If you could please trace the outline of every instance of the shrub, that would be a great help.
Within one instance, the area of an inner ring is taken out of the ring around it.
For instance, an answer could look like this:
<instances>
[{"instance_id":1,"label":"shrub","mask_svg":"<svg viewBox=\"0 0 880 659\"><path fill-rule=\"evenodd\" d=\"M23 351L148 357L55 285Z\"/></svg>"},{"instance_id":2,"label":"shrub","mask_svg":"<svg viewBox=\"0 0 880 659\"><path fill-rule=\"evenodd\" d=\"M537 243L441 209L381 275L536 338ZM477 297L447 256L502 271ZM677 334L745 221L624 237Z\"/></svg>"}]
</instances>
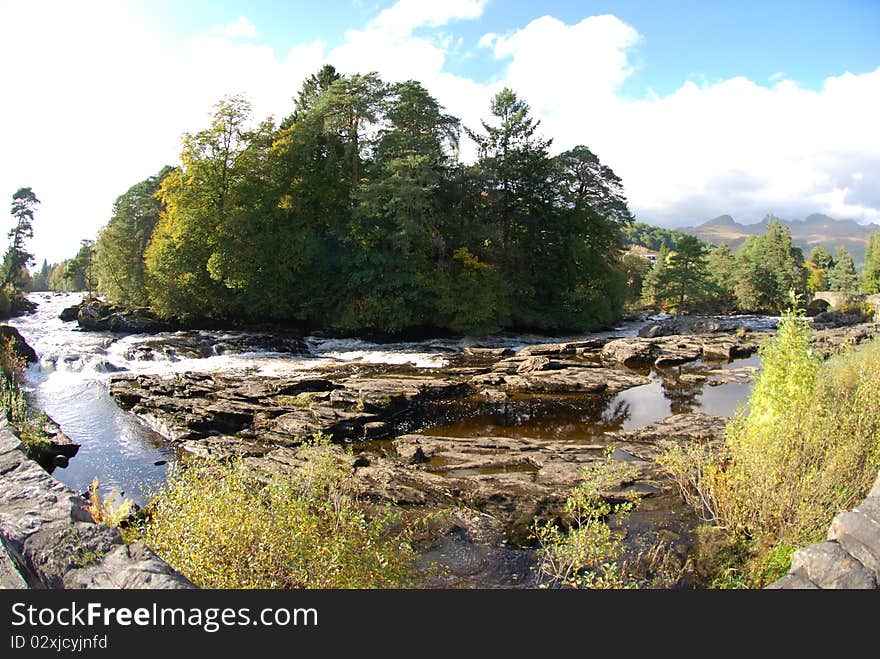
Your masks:
<instances>
[{"instance_id":1,"label":"shrub","mask_svg":"<svg viewBox=\"0 0 880 659\"><path fill-rule=\"evenodd\" d=\"M116 499L117 493L112 492L104 499L99 493L99 480L96 476L89 486L89 503L83 507L90 515L95 523L116 527L121 525L124 521L128 520L133 510L133 502L129 499L123 499L117 504Z\"/></svg>"},{"instance_id":2,"label":"shrub","mask_svg":"<svg viewBox=\"0 0 880 659\"><path fill-rule=\"evenodd\" d=\"M407 528L401 529L388 509L370 513L358 496L350 466L325 441L320 439L299 452L306 459L305 466L295 474L277 476L265 483L241 459L222 464L197 461L171 469L167 483L151 503L152 513L144 531L144 539L163 559L203 588L360 588L404 586L413 581L415 555L410 546Z\"/></svg>"},{"instance_id":3,"label":"shrub","mask_svg":"<svg viewBox=\"0 0 880 659\"><path fill-rule=\"evenodd\" d=\"M741 574L740 583L759 587L785 572L793 549L822 539L833 516L841 510L852 508L863 498L876 478L880 459L880 341L843 352L824 364L811 352L811 329L799 313L788 312L780 323L779 332L760 349L763 366L748 404L749 412L740 411L727 424L723 446L713 451L697 446L668 449L660 460L674 477L685 499L702 512L710 523L726 533L730 546L737 547L727 565Z\"/></svg>"},{"instance_id":4,"label":"shrub","mask_svg":"<svg viewBox=\"0 0 880 659\"><path fill-rule=\"evenodd\" d=\"M636 475L633 465L612 460L608 451L603 459L584 467L581 473L582 482L573 489L564 506L560 525L551 521L535 523L533 534L538 543L539 581L542 586L580 588L623 588L629 585L618 562L623 548L620 540L608 525L609 516L615 515L619 520L629 515L634 506L635 494L624 502L612 503L602 493L621 483L629 481Z\"/></svg>"},{"instance_id":5,"label":"shrub","mask_svg":"<svg viewBox=\"0 0 880 659\"><path fill-rule=\"evenodd\" d=\"M10 338L0 339L0 407L7 421L18 430L28 456L41 463L45 457L45 451L48 447L49 437L44 429L48 419L45 414L30 407L20 384L21 374L25 367L25 363L15 350L14 340Z\"/></svg>"}]
</instances>

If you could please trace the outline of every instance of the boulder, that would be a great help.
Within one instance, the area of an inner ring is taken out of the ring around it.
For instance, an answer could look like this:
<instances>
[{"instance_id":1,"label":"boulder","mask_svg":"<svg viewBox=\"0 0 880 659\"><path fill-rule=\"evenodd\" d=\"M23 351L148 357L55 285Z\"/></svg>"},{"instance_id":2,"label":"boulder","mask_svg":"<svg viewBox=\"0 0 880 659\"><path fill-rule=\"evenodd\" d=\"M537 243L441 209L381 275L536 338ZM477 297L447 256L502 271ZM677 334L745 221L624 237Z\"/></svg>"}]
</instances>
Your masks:
<instances>
[{"instance_id":1,"label":"boulder","mask_svg":"<svg viewBox=\"0 0 880 659\"><path fill-rule=\"evenodd\" d=\"M657 348L653 342L635 339L617 339L605 344L602 349L602 357L608 361L629 366L650 365L657 357Z\"/></svg>"},{"instance_id":2,"label":"boulder","mask_svg":"<svg viewBox=\"0 0 880 659\"><path fill-rule=\"evenodd\" d=\"M16 328L8 325L0 325L0 339L11 342L12 351L15 356L22 359L28 363L35 363L39 361L38 357L35 351L25 340Z\"/></svg>"},{"instance_id":3,"label":"boulder","mask_svg":"<svg viewBox=\"0 0 880 659\"><path fill-rule=\"evenodd\" d=\"M61 321L68 322L76 321L78 318L81 304L77 304L66 308L62 310L58 317Z\"/></svg>"},{"instance_id":4,"label":"boulder","mask_svg":"<svg viewBox=\"0 0 880 659\"><path fill-rule=\"evenodd\" d=\"M124 333L153 333L174 330L173 324L160 319L146 308L125 308L102 300L92 299L83 302L79 309L77 317L78 324L82 329L96 331L106 331Z\"/></svg>"},{"instance_id":5,"label":"boulder","mask_svg":"<svg viewBox=\"0 0 880 659\"><path fill-rule=\"evenodd\" d=\"M653 338L665 336L699 334L726 333L736 332L741 325L735 321L710 317L686 316L678 316L647 325L639 331L639 336L645 338Z\"/></svg>"}]
</instances>

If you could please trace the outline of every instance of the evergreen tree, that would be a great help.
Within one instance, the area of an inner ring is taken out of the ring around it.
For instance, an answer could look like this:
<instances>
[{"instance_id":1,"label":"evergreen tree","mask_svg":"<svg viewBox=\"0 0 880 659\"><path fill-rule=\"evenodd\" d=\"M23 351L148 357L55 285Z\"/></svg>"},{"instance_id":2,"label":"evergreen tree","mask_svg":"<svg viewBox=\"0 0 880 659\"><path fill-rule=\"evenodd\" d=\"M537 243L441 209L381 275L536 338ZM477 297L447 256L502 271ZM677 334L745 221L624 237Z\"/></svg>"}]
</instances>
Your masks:
<instances>
[{"instance_id":1,"label":"evergreen tree","mask_svg":"<svg viewBox=\"0 0 880 659\"><path fill-rule=\"evenodd\" d=\"M852 256L845 247L839 247L836 253L835 264L828 274L828 283L830 290L841 292L853 293L859 291L859 282Z\"/></svg>"},{"instance_id":2,"label":"evergreen tree","mask_svg":"<svg viewBox=\"0 0 880 659\"><path fill-rule=\"evenodd\" d=\"M880 232L875 232L870 235L866 253L866 257L865 266L862 278L862 291L869 294L880 293Z\"/></svg>"},{"instance_id":3,"label":"evergreen tree","mask_svg":"<svg viewBox=\"0 0 880 659\"><path fill-rule=\"evenodd\" d=\"M764 235L749 237L736 253L736 280L735 291L738 307L743 310L756 311L778 312L786 308L792 291L799 294L804 292L806 285L806 274L804 270L801 250L793 245L789 229L772 220L767 226Z\"/></svg>"},{"instance_id":4,"label":"evergreen tree","mask_svg":"<svg viewBox=\"0 0 880 659\"><path fill-rule=\"evenodd\" d=\"M162 209L161 205L156 195L164 178L174 170L167 166L155 175L133 186L115 201L112 215L108 223L99 233L95 246L94 263L96 287L99 292L119 303L129 305L144 305L148 303L148 293L146 285L144 256Z\"/></svg>"},{"instance_id":5,"label":"evergreen tree","mask_svg":"<svg viewBox=\"0 0 880 659\"><path fill-rule=\"evenodd\" d=\"M670 253L654 292L655 297L665 302L679 314L691 311L707 297L709 286L705 248L697 238L692 236L684 236L678 243L675 251Z\"/></svg>"},{"instance_id":6,"label":"evergreen tree","mask_svg":"<svg viewBox=\"0 0 880 659\"><path fill-rule=\"evenodd\" d=\"M40 203L30 187L21 188L14 193L10 212L15 220L15 224L8 234L10 244L3 261L3 282L0 288L12 287L14 291L21 292L26 289L28 274L26 269L33 261L33 255L26 250L25 242L34 236L32 224L34 217L35 207Z\"/></svg>"}]
</instances>

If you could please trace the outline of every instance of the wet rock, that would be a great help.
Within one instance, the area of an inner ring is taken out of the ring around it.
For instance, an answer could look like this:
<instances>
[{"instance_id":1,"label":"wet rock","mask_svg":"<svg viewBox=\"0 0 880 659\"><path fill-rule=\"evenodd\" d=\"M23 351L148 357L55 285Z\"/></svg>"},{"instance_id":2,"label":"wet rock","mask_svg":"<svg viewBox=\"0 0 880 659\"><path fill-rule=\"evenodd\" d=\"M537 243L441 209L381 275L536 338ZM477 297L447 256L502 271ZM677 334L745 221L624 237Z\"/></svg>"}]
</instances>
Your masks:
<instances>
[{"instance_id":1,"label":"wet rock","mask_svg":"<svg viewBox=\"0 0 880 659\"><path fill-rule=\"evenodd\" d=\"M648 378L638 374L620 370L594 367L588 364L573 364L547 370L509 374L502 372L493 372L473 377L470 381L471 385L479 391L484 392L498 389L509 392L537 394L588 393L617 393L626 389L648 383Z\"/></svg>"},{"instance_id":2,"label":"wet rock","mask_svg":"<svg viewBox=\"0 0 880 659\"><path fill-rule=\"evenodd\" d=\"M511 356L515 354L513 350L509 348L492 348L470 347L465 347L462 351L466 354L481 357L501 358Z\"/></svg>"},{"instance_id":3,"label":"wet rock","mask_svg":"<svg viewBox=\"0 0 880 659\"><path fill-rule=\"evenodd\" d=\"M13 354L28 363L35 363L39 361L35 351L24 339L16 328L8 325L0 325L0 340L10 342Z\"/></svg>"},{"instance_id":4,"label":"wet rock","mask_svg":"<svg viewBox=\"0 0 880 659\"><path fill-rule=\"evenodd\" d=\"M639 331L639 337L650 338L675 335L687 335L721 333L731 333L739 330L740 324L733 320L708 317L688 316L678 316L647 325Z\"/></svg>"},{"instance_id":5,"label":"wet rock","mask_svg":"<svg viewBox=\"0 0 880 659\"><path fill-rule=\"evenodd\" d=\"M65 322L77 321L80 309L80 304L64 308L57 318Z\"/></svg>"},{"instance_id":6,"label":"wet rock","mask_svg":"<svg viewBox=\"0 0 880 659\"><path fill-rule=\"evenodd\" d=\"M79 308L77 319L79 326L84 330L119 332L124 333L152 333L174 330L173 324L167 321L162 320L146 308L127 308L97 299L83 301Z\"/></svg>"},{"instance_id":7,"label":"wet rock","mask_svg":"<svg viewBox=\"0 0 880 659\"><path fill-rule=\"evenodd\" d=\"M817 354L825 358L838 351L845 345L856 345L880 335L880 323L864 323L852 326L818 330L814 332L812 340Z\"/></svg>"},{"instance_id":8,"label":"wet rock","mask_svg":"<svg viewBox=\"0 0 880 659\"><path fill-rule=\"evenodd\" d=\"M602 357L608 361L628 366L634 366L651 364L656 357L657 348L654 342L635 339L618 339L607 343L602 349Z\"/></svg>"},{"instance_id":9,"label":"wet rock","mask_svg":"<svg viewBox=\"0 0 880 659\"><path fill-rule=\"evenodd\" d=\"M516 369L516 373L530 373L547 369L551 363L550 359L544 356L537 356L533 357L528 357L522 361Z\"/></svg>"},{"instance_id":10,"label":"wet rock","mask_svg":"<svg viewBox=\"0 0 880 659\"><path fill-rule=\"evenodd\" d=\"M847 327L865 322L868 319L861 313L847 313L840 311L825 311L815 315L812 319L812 325L815 330L832 329L843 327Z\"/></svg>"},{"instance_id":11,"label":"wet rock","mask_svg":"<svg viewBox=\"0 0 880 659\"><path fill-rule=\"evenodd\" d=\"M0 540L17 571L31 588L108 587L116 583L124 583L131 587L176 588L192 588L192 584L175 572L144 546L130 553L123 544L118 530L93 523L85 509L86 501L74 492L54 479L35 463L24 456L19 439L5 423L0 422Z\"/></svg>"},{"instance_id":12,"label":"wet rock","mask_svg":"<svg viewBox=\"0 0 880 659\"><path fill-rule=\"evenodd\" d=\"M601 348L607 340L596 338L577 341L560 343L538 344L525 347L517 354L522 357L527 357L543 355L573 355L582 350L595 349Z\"/></svg>"}]
</instances>

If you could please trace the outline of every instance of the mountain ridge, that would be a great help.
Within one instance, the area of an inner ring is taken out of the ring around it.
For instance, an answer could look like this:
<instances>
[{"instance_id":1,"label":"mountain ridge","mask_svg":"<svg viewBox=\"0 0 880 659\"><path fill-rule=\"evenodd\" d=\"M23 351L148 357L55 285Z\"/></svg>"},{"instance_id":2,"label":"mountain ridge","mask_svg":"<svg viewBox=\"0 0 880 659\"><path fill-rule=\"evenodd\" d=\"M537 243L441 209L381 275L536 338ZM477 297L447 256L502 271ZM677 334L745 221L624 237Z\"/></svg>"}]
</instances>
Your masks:
<instances>
[{"instance_id":1,"label":"mountain ridge","mask_svg":"<svg viewBox=\"0 0 880 659\"><path fill-rule=\"evenodd\" d=\"M836 219L820 213L813 213L802 219L787 220L768 214L760 222L749 224L741 224L728 214L721 215L694 226L681 227L676 230L698 237L703 240L717 245L726 242L734 252L749 236L762 235L768 223L775 220L791 230L792 240L794 244L802 249L806 259L814 246L825 246L833 255L841 245L849 250L857 264L863 263L869 236L874 232L880 231L880 225L872 223L862 225L851 219Z\"/></svg>"}]
</instances>

